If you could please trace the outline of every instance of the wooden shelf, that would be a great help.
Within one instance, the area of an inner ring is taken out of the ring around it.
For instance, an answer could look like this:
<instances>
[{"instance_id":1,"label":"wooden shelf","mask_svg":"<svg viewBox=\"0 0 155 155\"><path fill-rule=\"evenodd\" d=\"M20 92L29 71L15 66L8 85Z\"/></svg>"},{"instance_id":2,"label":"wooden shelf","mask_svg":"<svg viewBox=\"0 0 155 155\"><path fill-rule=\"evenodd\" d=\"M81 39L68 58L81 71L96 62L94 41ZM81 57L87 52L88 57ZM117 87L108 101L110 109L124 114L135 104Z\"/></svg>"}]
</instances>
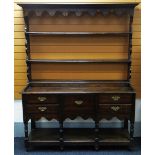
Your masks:
<instances>
[{"instance_id":1,"label":"wooden shelf","mask_svg":"<svg viewBox=\"0 0 155 155\"><path fill-rule=\"evenodd\" d=\"M65 84L70 83L70 84L73 83L81 83L79 84L83 83L85 84L88 83L98 83L96 84L101 83L101 84L106 83L104 84L108 83L121 84L125 85L124 84L126 85L127 83L129 86L130 82L127 80L33 80L35 79L32 80L28 83L33 84L49 84L56 83L54 84L59 83L65 83L63 84L67 83Z\"/></svg>"},{"instance_id":2,"label":"wooden shelf","mask_svg":"<svg viewBox=\"0 0 155 155\"><path fill-rule=\"evenodd\" d=\"M47 145L48 144L54 144L59 143L59 129L55 129L41 128L37 128L32 130L31 131L29 135L29 141L30 143L43 144Z\"/></svg>"},{"instance_id":3,"label":"wooden shelf","mask_svg":"<svg viewBox=\"0 0 155 155\"><path fill-rule=\"evenodd\" d=\"M110 60L104 59L52 59L54 60L48 59L32 59L28 60L27 58L26 62L29 63L130 63L131 61L127 59L119 59L121 60L117 59L116 60L114 59L108 59Z\"/></svg>"},{"instance_id":4,"label":"wooden shelf","mask_svg":"<svg viewBox=\"0 0 155 155\"><path fill-rule=\"evenodd\" d=\"M95 135L94 128L64 128L64 139L65 145L81 145L79 144L86 145L90 144L94 145ZM102 145L125 145L129 145L130 141L129 137L129 133L128 131L124 129L109 128L105 129L100 129L99 132L99 143ZM41 144L49 145L54 144L59 144L59 129L45 128L37 128L32 130L29 136L29 143Z\"/></svg>"},{"instance_id":5,"label":"wooden shelf","mask_svg":"<svg viewBox=\"0 0 155 155\"><path fill-rule=\"evenodd\" d=\"M130 137L129 133L127 129L101 129L101 131L99 135L99 137L101 145L109 145L114 144L112 145L116 144L117 146L118 142L120 146L120 144L124 145L128 145L130 142Z\"/></svg>"},{"instance_id":6,"label":"wooden shelf","mask_svg":"<svg viewBox=\"0 0 155 155\"><path fill-rule=\"evenodd\" d=\"M64 35L85 35L83 36L88 35L89 36L90 35L105 36L103 35L110 36L120 36L118 35L123 36L128 36L128 35L133 33L130 32L26 32L26 34L32 35L36 36L34 35L61 35L59 36Z\"/></svg>"},{"instance_id":7,"label":"wooden shelf","mask_svg":"<svg viewBox=\"0 0 155 155\"><path fill-rule=\"evenodd\" d=\"M84 144L88 145L89 143L89 146L91 142L92 144L93 146L94 144L94 137L95 137L94 133L94 129L91 128L87 129L88 128L84 129L86 128L81 129L80 127L80 129L78 128L79 129L73 128L69 129L64 129L64 142L66 143L65 145L69 144L70 145L76 145L81 143Z\"/></svg>"},{"instance_id":8,"label":"wooden shelf","mask_svg":"<svg viewBox=\"0 0 155 155\"><path fill-rule=\"evenodd\" d=\"M105 93L134 93L134 92L133 88L128 84L130 83L113 83L109 82L109 83L102 82L98 83L94 82L71 82L71 81L67 83L63 82L55 83L57 82L49 83L43 83L39 82L33 83L28 84L26 88L22 93L23 94L70 94L68 93L75 94L90 94L95 93L100 94L104 92Z\"/></svg>"}]
</instances>

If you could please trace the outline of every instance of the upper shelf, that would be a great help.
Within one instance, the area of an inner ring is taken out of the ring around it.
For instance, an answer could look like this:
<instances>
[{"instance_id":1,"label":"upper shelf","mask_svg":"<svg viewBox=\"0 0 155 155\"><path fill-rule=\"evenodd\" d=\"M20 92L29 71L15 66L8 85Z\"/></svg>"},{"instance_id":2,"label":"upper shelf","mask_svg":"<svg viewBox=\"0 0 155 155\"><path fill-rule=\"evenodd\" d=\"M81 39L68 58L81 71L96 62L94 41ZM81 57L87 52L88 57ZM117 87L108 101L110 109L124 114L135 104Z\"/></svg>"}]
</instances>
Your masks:
<instances>
[{"instance_id":1,"label":"upper shelf","mask_svg":"<svg viewBox=\"0 0 155 155\"><path fill-rule=\"evenodd\" d=\"M135 2L129 3L131 2L126 3L128 2L120 3L122 2L108 3L31 3L27 2L29 3L18 3L18 5L22 7L24 10L24 14L25 16L29 15L29 13L33 12L37 15L35 16L40 16L45 12L47 12L50 16L54 16L57 12L61 13L64 16L68 16L71 12L75 13L76 16L80 16L84 13L88 13L92 16L94 16L99 13L106 15L110 13L114 13L117 15L123 15L126 13L133 14L134 7L140 3Z\"/></svg>"},{"instance_id":2,"label":"upper shelf","mask_svg":"<svg viewBox=\"0 0 155 155\"><path fill-rule=\"evenodd\" d=\"M25 32L26 34L33 35L102 35L100 36L105 35L118 35L125 36L133 33L129 32Z\"/></svg>"},{"instance_id":3,"label":"upper shelf","mask_svg":"<svg viewBox=\"0 0 155 155\"><path fill-rule=\"evenodd\" d=\"M25 60L29 63L130 63L131 61L132 60L124 59L115 59L117 60L113 59L108 59L110 60L102 59L52 59L54 60L50 59L32 59L28 60L30 59Z\"/></svg>"}]
</instances>

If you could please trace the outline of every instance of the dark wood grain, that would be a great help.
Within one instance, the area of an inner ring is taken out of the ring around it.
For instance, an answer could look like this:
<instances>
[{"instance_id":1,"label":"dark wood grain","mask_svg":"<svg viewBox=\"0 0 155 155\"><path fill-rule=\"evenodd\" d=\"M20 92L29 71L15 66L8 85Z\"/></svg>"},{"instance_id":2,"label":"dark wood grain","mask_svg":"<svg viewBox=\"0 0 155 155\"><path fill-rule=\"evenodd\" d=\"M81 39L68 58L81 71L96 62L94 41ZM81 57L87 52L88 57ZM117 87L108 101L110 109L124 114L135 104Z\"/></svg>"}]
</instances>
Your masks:
<instances>
[{"instance_id":1,"label":"dark wood grain","mask_svg":"<svg viewBox=\"0 0 155 155\"><path fill-rule=\"evenodd\" d=\"M138 3L119 2L115 3L31 3L18 3L24 10L25 29L26 45L25 43L26 51L26 55L27 73L28 83L22 93L24 127L25 135L25 145L27 149L32 146L55 145L59 146L62 151L66 145L92 145L97 151L100 146L111 145L123 145L132 146L133 144L134 123L135 115L135 92L130 83L131 75L131 64L132 42L132 27L134 8ZM84 37L88 35L92 37L112 36L116 37L123 36L124 39L128 39L128 59L52 59L31 59L31 54L30 43L31 45L30 35L37 37L43 35L46 37L63 35L64 37L73 36ZM44 12L54 17L58 12L63 16L69 16L71 12L76 16L81 16L85 13L91 16L95 16L99 14L106 16L109 14L113 14L121 18L122 15L127 14L129 19L128 32L53 32L45 32L29 31L29 17L34 17L30 15L43 17ZM71 65L74 63L106 63L115 65L116 63L127 64L127 79L122 81L118 80L113 81L111 80L76 80L78 81L70 80L65 80L61 81L57 80L32 80L31 69L31 63L68 63ZM67 118L74 119L79 116L85 119L92 118L94 122L94 128L69 128L71 129L64 128L64 120ZM116 117L124 121L124 128L118 128L108 129L100 127L99 122L102 119L109 119ZM55 129L37 128L34 122L43 117L48 120L57 119L59 122L59 128ZM28 136L29 127L27 122L31 119L31 128L30 133ZM130 121L130 129L128 132L128 121Z\"/></svg>"}]
</instances>

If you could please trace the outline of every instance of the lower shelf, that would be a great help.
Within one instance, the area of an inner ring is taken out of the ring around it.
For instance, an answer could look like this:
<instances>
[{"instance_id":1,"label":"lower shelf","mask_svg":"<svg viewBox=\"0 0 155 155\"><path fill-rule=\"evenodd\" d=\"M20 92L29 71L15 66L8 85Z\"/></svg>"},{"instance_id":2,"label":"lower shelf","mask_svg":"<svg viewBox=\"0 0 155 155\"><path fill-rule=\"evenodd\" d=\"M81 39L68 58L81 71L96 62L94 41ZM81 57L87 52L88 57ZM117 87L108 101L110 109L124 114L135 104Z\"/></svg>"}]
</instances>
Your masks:
<instances>
[{"instance_id":1,"label":"lower shelf","mask_svg":"<svg viewBox=\"0 0 155 155\"><path fill-rule=\"evenodd\" d=\"M86 128L81 129L77 128L67 128L65 129L64 130L64 145L94 145L95 135L94 129ZM60 144L59 140L60 136L59 133L59 129L43 128L36 128L38 129L33 129L30 134L29 137L28 143L36 145L56 145ZM107 128L109 129L100 129L99 132L99 145L129 145L130 143L129 134L128 130L123 129L119 129L113 128L115 129L111 129Z\"/></svg>"},{"instance_id":2,"label":"lower shelf","mask_svg":"<svg viewBox=\"0 0 155 155\"><path fill-rule=\"evenodd\" d=\"M95 136L94 135L94 129L86 129L88 128L84 129L86 128L81 129L77 128L79 129L72 128L70 129L64 129L64 141L65 145L76 145L80 144L85 145L83 144L88 145L92 144L93 146Z\"/></svg>"},{"instance_id":3,"label":"lower shelf","mask_svg":"<svg viewBox=\"0 0 155 155\"><path fill-rule=\"evenodd\" d=\"M129 145L130 143L130 137L129 133L127 129L118 129L114 128L116 129L102 129L99 135L100 143L100 145Z\"/></svg>"},{"instance_id":4,"label":"lower shelf","mask_svg":"<svg viewBox=\"0 0 155 155\"><path fill-rule=\"evenodd\" d=\"M59 131L58 129L42 128L36 128L38 129L34 129L30 132L29 136L29 140L27 141L31 144L36 145L54 145L59 144Z\"/></svg>"}]
</instances>

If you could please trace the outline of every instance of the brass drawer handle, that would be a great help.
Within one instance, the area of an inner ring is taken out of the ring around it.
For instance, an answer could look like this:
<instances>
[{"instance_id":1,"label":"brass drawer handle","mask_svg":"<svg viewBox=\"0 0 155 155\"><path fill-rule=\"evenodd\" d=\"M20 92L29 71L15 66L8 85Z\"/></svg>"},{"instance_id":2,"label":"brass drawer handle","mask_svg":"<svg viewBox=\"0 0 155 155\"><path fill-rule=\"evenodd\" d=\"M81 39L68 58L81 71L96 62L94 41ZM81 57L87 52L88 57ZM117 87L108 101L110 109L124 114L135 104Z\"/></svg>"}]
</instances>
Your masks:
<instances>
[{"instance_id":1,"label":"brass drawer handle","mask_svg":"<svg viewBox=\"0 0 155 155\"><path fill-rule=\"evenodd\" d=\"M112 96L112 98L114 101L118 101L120 98L120 96Z\"/></svg>"},{"instance_id":2,"label":"brass drawer handle","mask_svg":"<svg viewBox=\"0 0 155 155\"><path fill-rule=\"evenodd\" d=\"M114 111L117 111L121 108L118 106L113 106L110 108Z\"/></svg>"},{"instance_id":3,"label":"brass drawer handle","mask_svg":"<svg viewBox=\"0 0 155 155\"><path fill-rule=\"evenodd\" d=\"M38 100L41 102L43 102L48 99L45 97L38 97Z\"/></svg>"},{"instance_id":4,"label":"brass drawer handle","mask_svg":"<svg viewBox=\"0 0 155 155\"><path fill-rule=\"evenodd\" d=\"M78 105L80 105L84 102L81 100L77 100L74 102Z\"/></svg>"},{"instance_id":5,"label":"brass drawer handle","mask_svg":"<svg viewBox=\"0 0 155 155\"><path fill-rule=\"evenodd\" d=\"M47 107L38 107L38 109L42 112L46 111L47 109Z\"/></svg>"}]
</instances>

